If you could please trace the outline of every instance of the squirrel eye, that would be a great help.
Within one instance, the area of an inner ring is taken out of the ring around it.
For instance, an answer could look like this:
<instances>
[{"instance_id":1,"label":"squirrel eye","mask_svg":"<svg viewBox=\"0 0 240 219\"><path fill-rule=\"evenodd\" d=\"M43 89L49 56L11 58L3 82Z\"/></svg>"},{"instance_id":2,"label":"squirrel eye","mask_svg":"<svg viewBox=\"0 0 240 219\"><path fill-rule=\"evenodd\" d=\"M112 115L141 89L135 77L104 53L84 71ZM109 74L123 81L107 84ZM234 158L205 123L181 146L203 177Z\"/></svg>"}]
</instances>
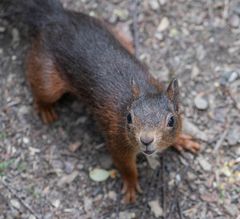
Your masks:
<instances>
[{"instance_id":1,"label":"squirrel eye","mask_svg":"<svg viewBox=\"0 0 240 219\"><path fill-rule=\"evenodd\" d=\"M172 114L168 119L168 123L167 126L169 127L173 127L175 122L174 117Z\"/></svg>"},{"instance_id":2,"label":"squirrel eye","mask_svg":"<svg viewBox=\"0 0 240 219\"><path fill-rule=\"evenodd\" d=\"M132 117L130 113L127 115L127 120L128 124L131 124L132 122Z\"/></svg>"}]
</instances>

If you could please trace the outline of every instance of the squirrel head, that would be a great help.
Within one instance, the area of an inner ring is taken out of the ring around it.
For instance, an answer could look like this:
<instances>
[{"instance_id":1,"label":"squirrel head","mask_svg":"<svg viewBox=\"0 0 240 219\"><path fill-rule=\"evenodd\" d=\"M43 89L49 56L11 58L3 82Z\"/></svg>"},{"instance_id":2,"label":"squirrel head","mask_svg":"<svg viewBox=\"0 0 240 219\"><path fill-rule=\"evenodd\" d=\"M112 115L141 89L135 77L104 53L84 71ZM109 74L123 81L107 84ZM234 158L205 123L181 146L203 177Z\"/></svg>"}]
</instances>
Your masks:
<instances>
[{"instance_id":1,"label":"squirrel head","mask_svg":"<svg viewBox=\"0 0 240 219\"><path fill-rule=\"evenodd\" d=\"M150 155L158 151L162 151L174 143L177 136L181 130L181 117L179 111L179 94L178 81L175 79L170 82L168 88L164 91L159 93L149 94L137 97L140 93L134 82L133 89L134 99L130 107L126 116L126 120L127 132L129 139L131 143L138 146L139 150L145 154Z\"/></svg>"}]
</instances>

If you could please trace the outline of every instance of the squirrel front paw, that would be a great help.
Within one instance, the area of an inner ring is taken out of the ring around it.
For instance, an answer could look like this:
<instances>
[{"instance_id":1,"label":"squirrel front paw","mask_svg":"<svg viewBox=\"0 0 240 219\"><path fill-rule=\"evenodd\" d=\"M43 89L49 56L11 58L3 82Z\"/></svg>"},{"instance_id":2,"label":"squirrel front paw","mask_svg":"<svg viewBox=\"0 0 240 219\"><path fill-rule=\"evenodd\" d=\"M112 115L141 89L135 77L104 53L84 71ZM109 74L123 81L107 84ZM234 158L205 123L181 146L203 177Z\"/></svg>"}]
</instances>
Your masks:
<instances>
[{"instance_id":1,"label":"squirrel front paw","mask_svg":"<svg viewBox=\"0 0 240 219\"><path fill-rule=\"evenodd\" d=\"M197 153L200 149L201 147L199 143L195 142L193 138L190 136L185 134L181 134L177 139L174 145L173 145L176 149L180 151L187 150L191 151L193 153Z\"/></svg>"},{"instance_id":2,"label":"squirrel front paw","mask_svg":"<svg viewBox=\"0 0 240 219\"><path fill-rule=\"evenodd\" d=\"M122 194L124 194L123 202L126 204L133 203L137 202L136 201L136 192L141 193L142 193L142 190L138 182L132 183L130 183L126 180L124 180L122 191Z\"/></svg>"}]
</instances>

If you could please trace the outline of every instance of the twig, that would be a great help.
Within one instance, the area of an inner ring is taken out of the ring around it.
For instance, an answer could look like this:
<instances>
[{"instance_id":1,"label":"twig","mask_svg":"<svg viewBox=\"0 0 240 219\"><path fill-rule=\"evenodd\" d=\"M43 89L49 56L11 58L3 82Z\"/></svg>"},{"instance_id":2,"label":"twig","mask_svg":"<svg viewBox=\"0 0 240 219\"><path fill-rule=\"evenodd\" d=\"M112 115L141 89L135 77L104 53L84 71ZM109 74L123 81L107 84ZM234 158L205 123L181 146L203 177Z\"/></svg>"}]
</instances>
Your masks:
<instances>
[{"instance_id":1,"label":"twig","mask_svg":"<svg viewBox=\"0 0 240 219\"><path fill-rule=\"evenodd\" d=\"M183 219L182 211L180 205L178 197L177 199L177 206L178 214L180 219Z\"/></svg>"},{"instance_id":2,"label":"twig","mask_svg":"<svg viewBox=\"0 0 240 219\"><path fill-rule=\"evenodd\" d=\"M138 59L139 56L139 39L138 24L138 8L140 1L138 0L134 0L133 15L133 37L134 41L135 55Z\"/></svg>"},{"instance_id":3,"label":"twig","mask_svg":"<svg viewBox=\"0 0 240 219\"><path fill-rule=\"evenodd\" d=\"M229 126L227 124L227 127L224 132L221 136L221 137L217 142L214 148L213 152L216 153L222 145L223 142L226 137L226 135L227 135L229 130Z\"/></svg>"},{"instance_id":4,"label":"twig","mask_svg":"<svg viewBox=\"0 0 240 219\"><path fill-rule=\"evenodd\" d=\"M116 213L115 211L116 215L116 219L119 219L120 206L121 202L121 186L120 184L118 188L119 190L119 191L117 195L117 202Z\"/></svg>"},{"instance_id":5,"label":"twig","mask_svg":"<svg viewBox=\"0 0 240 219\"><path fill-rule=\"evenodd\" d=\"M156 180L154 180L156 174L156 170L157 169L153 170L153 172L148 183L149 184L147 192L146 201L147 204L149 198L150 190L153 186L154 182L156 182ZM147 205L143 205L145 206L142 213L141 218L141 219L145 219ZM149 167L148 167L149 169L148 170L151 168Z\"/></svg>"},{"instance_id":6,"label":"twig","mask_svg":"<svg viewBox=\"0 0 240 219\"><path fill-rule=\"evenodd\" d=\"M225 91L228 96L229 96L233 103L233 105L238 111L239 113L240 111L240 109L237 102L233 96L232 95L231 91L226 87L225 86Z\"/></svg>"},{"instance_id":7,"label":"twig","mask_svg":"<svg viewBox=\"0 0 240 219\"><path fill-rule=\"evenodd\" d=\"M165 214L166 216L165 211L165 185L166 185L165 181L164 166L164 157L162 156L160 161L161 163L161 181L163 186L161 188L161 194L162 198L161 196L161 201L163 213L163 219L165 219Z\"/></svg>"},{"instance_id":8,"label":"twig","mask_svg":"<svg viewBox=\"0 0 240 219\"><path fill-rule=\"evenodd\" d=\"M2 179L1 178L1 182L6 189L14 196L18 199L21 204L33 215L38 219L39 219L41 218L37 216L37 215L28 204L24 202L12 188Z\"/></svg>"},{"instance_id":9,"label":"twig","mask_svg":"<svg viewBox=\"0 0 240 219\"><path fill-rule=\"evenodd\" d=\"M173 212L173 210L177 208L179 216L181 218L179 219L183 218L182 215L181 209L179 209L178 208L180 208L179 199L178 197L179 193L178 189L180 184L180 182L175 182L174 188L173 189L174 195L172 199L173 200L170 205L169 210L170 208L170 211L168 215L167 219L171 219L176 217L171 217L171 216ZM179 172L180 177L181 175L181 181L183 181L186 177L187 173L191 167L197 156L196 154L188 166L184 166L184 168L182 168ZM179 161L180 163L180 160L178 157Z\"/></svg>"}]
</instances>

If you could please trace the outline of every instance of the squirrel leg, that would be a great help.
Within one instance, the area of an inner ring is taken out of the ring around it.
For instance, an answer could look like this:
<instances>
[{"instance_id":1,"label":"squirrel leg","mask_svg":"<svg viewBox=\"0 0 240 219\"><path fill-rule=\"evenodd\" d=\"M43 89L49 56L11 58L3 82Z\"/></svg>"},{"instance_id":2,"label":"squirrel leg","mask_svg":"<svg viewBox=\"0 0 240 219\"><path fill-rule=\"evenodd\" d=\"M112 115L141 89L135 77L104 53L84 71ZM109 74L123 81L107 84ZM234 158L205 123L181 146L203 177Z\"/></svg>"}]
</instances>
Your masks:
<instances>
[{"instance_id":1,"label":"squirrel leg","mask_svg":"<svg viewBox=\"0 0 240 219\"><path fill-rule=\"evenodd\" d=\"M187 150L191 151L193 153L197 153L200 149L200 144L194 141L194 140L191 136L184 134L180 134L177 139L174 145L173 145L176 149L180 151Z\"/></svg>"},{"instance_id":2,"label":"squirrel leg","mask_svg":"<svg viewBox=\"0 0 240 219\"><path fill-rule=\"evenodd\" d=\"M33 94L35 103L35 107L40 116L44 123L49 124L57 119L57 115L54 110L53 105L64 93L68 91L68 87L65 81L61 79L60 74L57 70L55 65L49 55L41 49L41 45L39 45L37 39L33 44L28 54L27 59L27 78Z\"/></svg>"},{"instance_id":3,"label":"squirrel leg","mask_svg":"<svg viewBox=\"0 0 240 219\"><path fill-rule=\"evenodd\" d=\"M123 179L123 187L122 192L124 195L124 203L134 203L136 200L136 192L137 192L141 193L142 191L139 185L138 180L138 176L136 164L136 155L131 154L124 157L118 157L114 156L113 159L114 162L121 174Z\"/></svg>"}]
</instances>

